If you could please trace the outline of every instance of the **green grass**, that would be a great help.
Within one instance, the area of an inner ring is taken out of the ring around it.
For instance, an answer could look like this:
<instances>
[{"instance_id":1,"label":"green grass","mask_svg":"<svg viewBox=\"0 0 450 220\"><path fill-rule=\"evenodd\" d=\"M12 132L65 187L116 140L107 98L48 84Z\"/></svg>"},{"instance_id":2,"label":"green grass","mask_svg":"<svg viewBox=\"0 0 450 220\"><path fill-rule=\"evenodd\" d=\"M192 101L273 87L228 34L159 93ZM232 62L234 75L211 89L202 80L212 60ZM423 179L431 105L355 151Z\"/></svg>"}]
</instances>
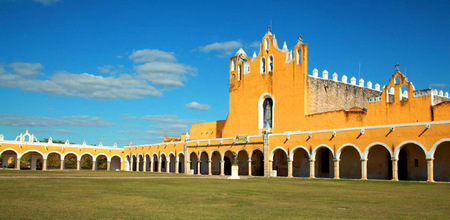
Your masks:
<instances>
[{"instance_id":1,"label":"green grass","mask_svg":"<svg viewBox=\"0 0 450 220\"><path fill-rule=\"evenodd\" d=\"M129 219L206 219L214 218L229 219L347 219L449 219L450 185L446 183L432 183L346 180L267 178L252 178L244 180L210 179L206 178L130 179L84 179L38 178L0 178L0 219L16 218L23 219L91 219L96 218ZM18 171L0 170L0 176L56 176L119 177L150 177L154 176L185 177L185 175L120 172L32 171Z\"/></svg>"}]
</instances>

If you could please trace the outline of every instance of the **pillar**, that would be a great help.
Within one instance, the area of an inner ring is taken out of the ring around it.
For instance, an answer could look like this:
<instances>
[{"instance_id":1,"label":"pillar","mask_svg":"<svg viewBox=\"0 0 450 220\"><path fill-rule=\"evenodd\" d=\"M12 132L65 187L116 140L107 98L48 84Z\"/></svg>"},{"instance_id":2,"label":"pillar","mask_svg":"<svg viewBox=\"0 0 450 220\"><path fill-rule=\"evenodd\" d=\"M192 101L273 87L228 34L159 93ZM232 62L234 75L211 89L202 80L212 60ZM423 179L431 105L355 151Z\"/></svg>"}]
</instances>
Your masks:
<instances>
[{"instance_id":1,"label":"pillar","mask_svg":"<svg viewBox=\"0 0 450 220\"><path fill-rule=\"evenodd\" d=\"M264 146L263 144L264 166L264 176L266 177L270 177L271 175L272 167L269 161L269 148L268 150L269 145L269 141L268 132L265 132L263 136Z\"/></svg>"},{"instance_id":2,"label":"pillar","mask_svg":"<svg viewBox=\"0 0 450 220\"><path fill-rule=\"evenodd\" d=\"M248 160L248 176L252 176L252 161L250 160Z\"/></svg>"},{"instance_id":3,"label":"pillar","mask_svg":"<svg viewBox=\"0 0 450 220\"><path fill-rule=\"evenodd\" d=\"M97 165L95 160L93 160L92 163L92 171L95 171L97 169Z\"/></svg>"},{"instance_id":4,"label":"pillar","mask_svg":"<svg viewBox=\"0 0 450 220\"><path fill-rule=\"evenodd\" d=\"M273 172L272 173L273 169L273 161L271 160L268 161L268 165L269 171L268 169L269 173L269 177L271 177Z\"/></svg>"},{"instance_id":5,"label":"pillar","mask_svg":"<svg viewBox=\"0 0 450 220\"><path fill-rule=\"evenodd\" d=\"M81 160L77 160L77 170L80 171L81 167Z\"/></svg>"},{"instance_id":6,"label":"pillar","mask_svg":"<svg viewBox=\"0 0 450 220\"><path fill-rule=\"evenodd\" d=\"M140 158L138 155L136 164L137 166L136 165L136 170L137 172L141 171L140 168Z\"/></svg>"},{"instance_id":7,"label":"pillar","mask_svg":"<svg viewBox=\"0 0 450 220\"><path fill-rule=\"evenodd\" d=\"M201 175L201 169L200 171L201 165L200 167L201 161L199 160L201 159L197 160L197 165L196 163L197 169L197 175Z\"/></svg>"},{"instance_id":8,"label":"pillar","mask_svg":"<svg viewBox=\"0 0 450 220\"><path fill-rule=\"evenodd\" d=\"M107 163L107 171L110 171L111 167L111 161L108 160Z\"/></svg>"},{"instance_id":9,"label":"pillar","mask_svg":"<svg viewBox=\"0 0 450 220\"><path fill-rule=\"evenodd\" d=\"M177 173L179 173L179 162L180 161L176 160L175 165L175 173L179 174Z\"/></svg>"},{"instance_id":10,"label":"pillar","mask_svg":"<svg viewBox=\"0 0 450 220\"><path fill-rule=\"evenodd\" d=\"M224 160L219 161L221 162L220 172L220 176L224 176L225 175L224 172Z\"/></svg>"},{"instance_id":11,"label":"pillar","mask_svg":"<svg viewBox=\"0 0 450 220\"><path fill-rule=\"evenodd\" d=\"M310 178L315 178L315 161L314 159L310 159Z\"/></svg>"},{"instance_id":12,"label":"pillar","mask_svg":"<svg viewBox=\"0 0 450 220\"><path fill-rule=\"evenodd\" d=\"M367 180L367 159L361 159L361 180Z\"/></svg>"},{"instance_id":13,"label":"pillar","mask_svg":"<svg viewBox=\"0 0 450 220\"><path fill-rule=\"evenodd\" d=\"M153 162L154 161L150 160L150 172L153 172Z\"/></svg>"},{"instance_id":14,"label":"pillar","mask_svg":"<svg viewBox=\"0 0 450 220\"><path fill-rule=\"evenodd\" d=\"M170 171L170 163L167 159L165 163L166 163L166 173L169 173Z\"/></svg>"},{"instance_id":15,"label":"pillar","mask_svg":"<svg viewBox=\"0 0 450 220\"><path fill-rule=\"evenodd\" d=\"M65 166L64 168L64 160L61 160L60 165L60 170L64 170Z\"/></svg>"},{"instance_id":16,"label":"pillar","mask_svg":"<svg viewBox=\"0 0 450 220\"><path fill-rule=\"evenodd\" d=\"M160 159L158 162L157 172L160 173L161 173L161 167L162 163Z\"/></svg>"},{"instance_id":17,"label":"pillar","mask_svg":"<svg viewBox=\"0 0 450 220\"><path fill-rule=\"evenodd\" d=\"M208 174L209 176L212 175L212 170L211 172L212 165L212 161L210 160L208 160Z\"/></svg>"},{"instance_id":18,"label":"pillar","mask_svg":"<svg viewBox=\"0 0 450 220\"><path fill-rule=\"evenodd\" d=\"M340 179L340 172L339 174L340 168L340 161L341 160L337 159L332 160L334 161L334 179Z\"/></svg>"},{"instance_id":19,"label":"pillar","mask_svg":"<svg viewBox=\"0 0 450 220\"><path fill-rule=\"evenodd\" d=\"M395 158L390 159L392 160L392 181L398 181L398 160Z\"/></svg>"},{"instance_id":20,"label":"pillar","mask_svg":"<svg viewBox=\"0 0 450 220\"><path fill-rule=\"evenodd\" d=\"M20 159L17 155L15 158L15 162L14 166L15 164L15 169L18 170L20 170Z\"/></svg>"},{"instance_id":21,"label":"pillar","mask_svg":"<svg viewBox=\"0 0 450 220\"><path fill-rule=\"evenodd\" d=\"M433 162L434 158L427 158L427 182L434 182L434 177Z\"/></svg>"},{"instance_id":22,"label":"pillar","mask_svg":"<svg viewBox=\"0 0 450 220\"><path fill-rule=\"evenodd\" d=\"M43 160L42 165L42 170L47 170L47 160L43 158L42 162ZM19 165L18 169L20 169L20 160L17 160Z\"/></svg>"},{"instance_id":23,"label":"pillar","mask_svg":"<svg viewBox=\"0 0 450 220\"><path fill-rule=\"evenodd\" d=\"M143 162L143 172L147 172L148 171L147 168L147 162L146 157L145 155Z\"/></svg>"},{"instance_id":24,"label":"pillar","mask_svg":"<svg viewBox=\"0 0 450 220\"><path fill-rule=\"evenodd\" d=\"M289 157L288 160L288 177L291 178L293 177L293 170L292 161Z\"/></svg>"}]
</instances>

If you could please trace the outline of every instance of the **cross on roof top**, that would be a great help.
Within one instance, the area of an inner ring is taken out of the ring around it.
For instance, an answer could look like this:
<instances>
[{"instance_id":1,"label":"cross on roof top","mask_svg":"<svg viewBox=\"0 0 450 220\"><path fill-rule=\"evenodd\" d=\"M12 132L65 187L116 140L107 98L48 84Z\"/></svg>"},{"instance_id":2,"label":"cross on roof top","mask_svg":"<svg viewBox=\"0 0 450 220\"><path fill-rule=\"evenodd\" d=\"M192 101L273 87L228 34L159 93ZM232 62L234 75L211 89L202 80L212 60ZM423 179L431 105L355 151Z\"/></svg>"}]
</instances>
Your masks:
<instances>
[{"instance_id":1,"label":"cross on roof top","mask_svg":"<svg viewBox=\"0 0 450 220\"><path fill-rule=\"evenodd\" d=\"M271 32L271 26L269 24L268 28L268 32Z\"/></svg>"},{"instance_id":2,"label":"cross on roof top","mask_svg":"<svg viewBox=\"0 0 450 220\"><path fill-rule=\"evenodd\" d=\"M399 65L397 62L395 66L398 72L399 69L399 67L398 69Z\"/></svg>"}]
</instances>

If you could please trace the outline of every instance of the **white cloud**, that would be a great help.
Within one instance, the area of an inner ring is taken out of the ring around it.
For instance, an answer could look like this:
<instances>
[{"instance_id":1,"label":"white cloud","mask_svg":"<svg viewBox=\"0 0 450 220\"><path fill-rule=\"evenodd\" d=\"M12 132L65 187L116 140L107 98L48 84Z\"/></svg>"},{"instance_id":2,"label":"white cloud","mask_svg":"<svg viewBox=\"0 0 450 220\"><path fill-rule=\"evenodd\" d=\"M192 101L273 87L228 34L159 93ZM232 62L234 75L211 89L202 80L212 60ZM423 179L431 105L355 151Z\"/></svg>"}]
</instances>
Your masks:
<instances>
[{"instance_id":1,"label":"white cloud","mask_svg":"<svg viewBox=\"0 0 450 220\"><path fill-rule=\"evenodd\" d=\"M21 75L28 76L35 75L39 73L39 70L43 68L43 66L39 63L30 63L14 62L16 63L12 63L9 65L8 66L12 68L14 72Z\"/></svg>"},{"instance_id":2,"label":"white cloud","mask_svg":"<svg viewBox=\"0 0 450 220\"><path fill-rule=\"evenodd\" d=\"M206 111L211 109L211 107L207 104L201 104L197 102L194 101L194 102L189 103L184 106L191 109Z\"/></svg>"},{"instance_id":3,"label":"white cloud","mask_svg":"<svg viewBox=\"0 0 450 220\"><path fill-rule=\"evenodd\" d=\"M448 84L446 83L438 83L434 84L429 84L429 87L437 87L444 88L448 87Z\"/></svg>"},{"instance_id":4,"label":"white cloud","mask_svg":"<svg viewBox=\"0 0 450 220\"><path fill-rule=\"evenodd\" d=\"M134 116L127 113L124 113L122 119L123 120L134 120L138 118L137 116Z\"/></svg>"},{"instance_id":5,"label":"white cloud","mask_svg":"<svg viewBox=\"0 0 450 220\"><path fill-rule=\"evenodd\" d=\"M184 86L183 81L187 81L186 74L195 75L197 71L195 68L182 64L178 63L162 62L150 62L141 65L135 66L134 69L138 75L138 79L139 78L147 80L156 85L163 86L175 87Z\"/></svg>"},{"instance_id":6,"label":"white cloud","mask_svg":"<svg viewBox=\"0 0 450 220\"><path fill-rule=\"evenodd\" d=\"M252 42L249 46L249 48L260 48L261 44L261 42L259 41L256 41Z\"/></svg>"},{"instance_id":7,"label":"white cloud","mask_svg":"<svg viewBox=\"0 0 450 220\"><path fill-rule=\"evenodd\" d=\"M199 123L204 121L192 119L181 119L176 115L146 115L139 118L142 120L146 120L154 122L172 124L186 124Z\"/></svg>"},{"instance_id":8,"label":"white cloud","mask_svg":"<svg viewBox=\"0 0 450 220\"><path fill-rule=\"evenodd\" d=\"M198 49L202 52L209 53L207 52L214 51L231 51L239 48L243 46L241 42L237 41L227 41L225 42L214 42L214 43L203 46L200 46Z\"/></svg>"},{"instance_id":9,"label":"white cloud","mask_svg":"<svg viewBox=\"0 0 450 220\"><path fill-rule=\"evenodd\" d=\"M176 59L174 55L174 53L161 51L160 50L152 49L144 49L142 50L133 51L133 52L129 57L130 60L131 58L134 62L138 63L143 62L162 61L168 61L172 62L176 61Z\"/></svg>"},{"instance_id":10,"label":"white cloud","mask_svg":"<svg viewBox=\"0 0 450 220\"><path fill-rule=\"evenodd\" d=\"M94 116L81 115L75 116L64 116L59 118L38 116L27 116L8 114L0 114L0 125L17 126L41 126L45 127L54 126L68 126L91 127L106 127L115 125L115 123L110 122L106 121L102 118Z\"/></svg>"},{"instance_id":11,"label":"white cloud","mask_svg":"<svg viewBox=\"0 0 450 220\"><path fill-rule=\"evenodd\" d=\"M60 1L61 0L32 0L39 3L40 3L44 5L50 5Z\"/></svg>"}]
</instances>

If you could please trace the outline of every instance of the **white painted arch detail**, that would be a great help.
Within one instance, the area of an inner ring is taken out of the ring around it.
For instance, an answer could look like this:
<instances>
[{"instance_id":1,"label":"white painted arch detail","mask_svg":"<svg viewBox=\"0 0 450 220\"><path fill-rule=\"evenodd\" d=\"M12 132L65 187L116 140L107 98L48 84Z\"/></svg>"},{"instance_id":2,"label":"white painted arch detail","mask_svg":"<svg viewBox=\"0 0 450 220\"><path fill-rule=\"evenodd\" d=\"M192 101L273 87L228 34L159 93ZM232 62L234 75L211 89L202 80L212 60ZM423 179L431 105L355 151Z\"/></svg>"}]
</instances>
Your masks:
<instances>
[{"instance_id":1,"label":"white painted arch detail","mask_svg":"<svg viewBox=\"0 0 450 220\"><path fill-rule=\"evenodd\" d=\"M23 154L18 154L18 158L20 158L27 153L32 153L33 152L37 153L41 155L43 159L45 158L46 159L43 153L37 150L29 150L22 153Z\"/></svg>"},{"instance_id":2,"label":"white painted arch detail","mask_svg":"<svg viewBox=\"0 0 450 220\"><path fill-rule=\"evenodd\" d=\"M391 159L393 157L393 153L389 147L389 146L384 143L380 142L372 142L374 143L369 144L365 149L362 155L362 159L366 160L368 159L368 155L370 151L371 148L378 145L383 147L387 150L390 155Z\"/></svg>"},{"instance_id":3,"label":"white painted arch detail","mask_svg":"<svg viewBox=\"0 0 450 220\"><path fill-rule=\"evenodd\" d=\"M443 139L442 139L436 142L432 147L428 153L427 158L431 158L434 159L434 155L439 145L445 142L450 142L450 138L445 138Z\"/></svg>"},{"instance_id":4,"label":"white painted arch detail","mask_svg":"<svg viewBox=\"0 0 450 220\"><path fill-rule=\"evenodd\" d=\"M258 128L261 129L264 127L264 122L263 118L264 112L263 103L266 98L271 98L272 100L272 128L274 127L275 123L275 116L274 111L275 113L275 108L276 104L274 96L271 93L265 92L260 97L258 101Z\"/></svg>"},{"instance_id":5,"label":"white painted arch detail","mask_svg":"<svg viewBox=\"0 0 450 220\"><path fill-rule=\"evenodd\" d=\"M99 153L101 154L97 154L95 158L95 161L97 161L97 158L100 156L105 156L106 157L108 162L110 162L110 158L105 154L103 153Z\"/></svg>"},{"instance_id":6,"label":"white painted arch detail","mask_svg":"<svg viewBox=\"0 0 450 220\"><path fill-rule=\"evenodd\" d=\"M332 148L329 146L325 144L321 144L317 146L313 149L311 156L311 159L315 160L316 159L316 155L317 151L321 148L326 148L330 150L333 157L334 158L335 158L335 154Z\"/></svg>"},{"instance_id":7,"label":"white painted arch detail","mask_svg":"<svg viewBox=\"0 0 450 220\"><path fill-rule=\"evenodd\" d=\"M274 156L275 151L280 150L282 150L285 154L287 158L289 155L287 151L283 147L279 146L278 146L273 149L272 150L269 157L269 160L272 161Z\"/></svg>"},{"instance_id":8,"label":"white painted arch detail","mask_svg":"<svg viewBox=\"0 0 450 220\"><path fill-rule=\"evenodd\" d=\"M224 151L223 155L221 155L222 157L222 161L226 160L225 159L225 156L227 152L231 152L232 156L234 152L232 149L228 148ZM234 158L229 158L232 159Z\"/></svg>"},{"instance_id":9,"label":"white painted arch detail","mask_svg":"<svg viewBox=\"0 0 450 220\"><path fill-rule=\"evenodd\" d=\"M64 160L64 159L63 155L59 152L55 151L50 151L52 152L48 152L45 156L44 159L47 160L48 156L53 153L55 153L59 155L60 156L60 160Z\"/></svg>"},{"instance_id":10,"label":"white painted arch detail","mask_svg":"<svg viewBox=\"0 0 450 220\"><path fill-rule=\"evenodd\" d=\"M184 158L184 155L185 157L184 152L180 152L182 151L178 152L177 157L178 162L180 158L182 155Z\"/></svg>"},{"instance_id":11,"label":"white painted arch detail","mask_svg":"<svg viewBox=\"0 0 450 220\"><path fill-rule=\"evenodd\" d=\"M209 155L209 160L212 161L212 155L215 153L213 152L217 152L218 153L220 158L222 158L222 155L218 149L216 149L210 152L212 153Z\"/></svg>"},{"instance_id":12,"label":"white painted arch detail","mask_svg":"<svg viewBox=\"0 0 450 220\"><path fill-rule=\"evenodd\" d=\"M263 154L264 154L263 150L262 150L258 148L254 148L251 152L249 157L252 158L255 151L259 151Z\"/></svg>"},{"instance_id":13,"label":"white painted arch detail","mask_svg":"<svg viewBox=\"0 0 450 220\"><path fill-rule=\"evenodd\" d=\"M7 151L11 151L15 152L17 157L19 157L20 154L15 150L13 149L6 149L0 152L0 156L1 155L5 152Z\"/></svg>"},{"instance_id":14,"label":"white painted arch detail","mask_svg":"<svg viewBox=\"0 0 450 220\"><path fill-rule=\"evenodd\" d=\"M116 154L115 154L111 156L109 162L111 161L113 157L118 157L119 158L121 163L122 163L123 159L120 155Z\"/></svg>"},{"instance_id":15,"label":"white painted arch detail","mask_svg":"<svg viewBox=\"0 0 450 220\"><path fill-rule=\"evenodd\" d=\"M410 144L414 144L420 147L423 151L425 157L426 157L428 156L428 152L424 146L419 142L411 140L407 140L409 141L404 141L398 145L394 152L394 157L397 161L399 158L399 153L402 147L403 148L405 145Z\"/></svg>"},{"instance_id":16,"label":"white painted arch detail","mask_svg":"<svg viewBox=\"0 0 450 220\"><path fill-rule=\"evenodd\" d=\"M363 155L359 148L355 145L351 143L348 143L341 145L336 152L335 159L340 159L340 156L343 150L347 147L352 147L359 153L360 159L363 159Z\"/></svg>"},{"instance_id":17,"label":"white painted arch detail","mask_svg":"<svg viewBox=\"0 0 450 220\"><path fill-rule=\"evenodd\" d=\"M79 156L80 160L81 160L84 155L90 155L91 156L93 161L97 161L94 159L96 159L91 153L87 152L84 153Z\"/></svg>"},{"instance_id":18,"label":"white painted arch detail","mask_svg":"<svg viewBox=\"0 0 450 220\"><path fill-rule=\"evenodd\" d=\"M68 152L63 155L63 159L67 158L65 157L71 154L75 155L77 161L81 160L80 159L79 155L74 152Z\"/></svg>"},{"instance_id":19,"label":"white painted arch detail","mask_svg":"<svg viewBox=\"0 0 450 220\"><path fill-rule=\"evenodd\" d=\"M292 161L293 161L295 152L300 149L303 149L307 154L310 159L311 156L308 149L305 147L301 145L299 145L295 147L290 151L289 159Z\"/></svg>"}]
</instances>

